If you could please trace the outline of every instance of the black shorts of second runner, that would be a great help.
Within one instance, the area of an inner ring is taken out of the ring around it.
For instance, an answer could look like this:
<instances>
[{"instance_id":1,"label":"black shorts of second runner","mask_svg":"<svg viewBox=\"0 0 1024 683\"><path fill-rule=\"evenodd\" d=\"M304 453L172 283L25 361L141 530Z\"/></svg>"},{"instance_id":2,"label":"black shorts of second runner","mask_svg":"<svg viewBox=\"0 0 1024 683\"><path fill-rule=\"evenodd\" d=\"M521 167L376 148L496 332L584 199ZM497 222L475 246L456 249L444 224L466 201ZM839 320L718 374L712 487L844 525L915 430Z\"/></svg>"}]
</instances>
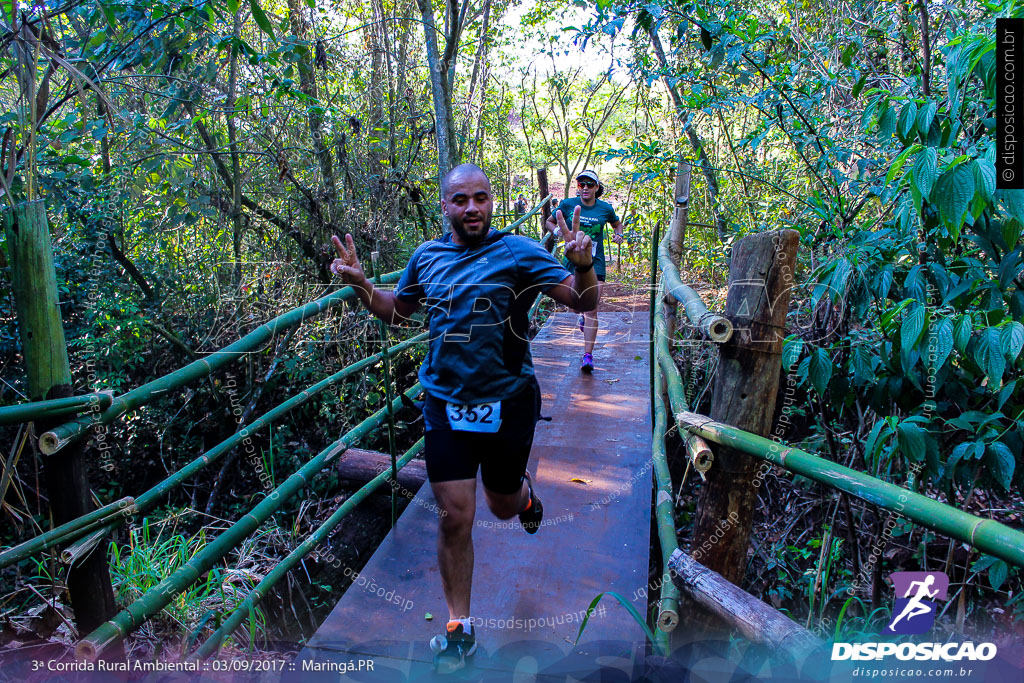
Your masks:
<instances>
[{"instance_id":1,"label":"black shorts of second runner","mask_svg":"<svg viewBox=\"0 0 1024 683\"><path fill-rule=\"evenodd\" d=\"M448 422L444 402L428 393L423 408L426 424L424 455L429 481L440 482L475 478L479 469L483 484L490 491L500 494L513 494L519 490L528 462L536 425L540 415L541 400L539 387L534 380L526 389L514 397L501 401L501 424L497 432L488 434L452 430Z\"/></svg>"}]
</instances>

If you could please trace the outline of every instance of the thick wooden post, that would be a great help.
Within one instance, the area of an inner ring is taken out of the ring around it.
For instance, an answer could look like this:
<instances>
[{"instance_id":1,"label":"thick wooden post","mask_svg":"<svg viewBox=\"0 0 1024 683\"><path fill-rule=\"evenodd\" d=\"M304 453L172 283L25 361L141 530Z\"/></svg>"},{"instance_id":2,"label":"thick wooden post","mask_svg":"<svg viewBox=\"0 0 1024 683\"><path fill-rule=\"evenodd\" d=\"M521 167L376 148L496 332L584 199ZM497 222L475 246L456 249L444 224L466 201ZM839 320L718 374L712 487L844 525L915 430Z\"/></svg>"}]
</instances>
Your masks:
<instances>
[{"instance_id":1,"label":"thick wooden post","mask_svg":"<svg viewBox=\"0 0 1024 683\"><path fill-rule=\"evenodd\" d=\"M17 317L32 400L66 398L72 395L72 379L59 307L52 248L45 207L41 200L17 205L12 212L4 212L7 243L10 256ZM45 459L45 478L54 524L61 525L93 510L82 443L77 441ZM68 570L68 587L77 628L81 634L89 633L117 612L110 580L105 545ZM58 418L49 425L41 421L36 424L37 433L42 433L64 420Z\"/></svg>"},{"instance_id":2,"label":"thick wooden post","mask_svg":"<svg viewBox=\"0 0 1024 683\"><path fill-rule=\"evenodd\" d=\"M549 203L545 203L542 207L541 214L541 226L542 244L549 252L553 252L555 245L555 240L554 235L546 231L546 223L551 214L551 209ZM549 187L546 169L537 169L537 175L539 194L542 199L548 196L549 192Z\"/></svg>"},{"instance_id":3,"label":"thick wooden post","mask_svg":"<svg viewBox=\"0 0 1024 683\"><path fill-rule=\"evenodd\" d=\"M669 246L672 262L678 267L681 263L681 259L688 226L688 205L690 193L691 167L687 161L680 159L675 180L674 197L674 208Z\"/></svg>"},{"instance_id":4,"label":"thick wooden post","mask_svg":"<svg viewBox=\"0 0 1024 683\"><path fill-rule=\"evenodd\" d=\"M688 206L690 190L691 165L684 160L680 159L675 180L674 193L674 207L672 221L670 227L669 252L672 263L678 268L681 264L684 244L688 225ZM674 297L666 296L665 301L666 330L670 342L675 339L677 308L677 303Z\"/></svg>"},{"instance_id":5,"label":"thick wooden post","mask_svg":"<svg viewBox=\"0 0 1024 683\"><path fill-rule=\"evenodd\" d=\"M734 245L730 262L729 285L725 314L736 328L730 341L720 346L720 361L712 396L711 418L762 436L769 435L778 389L785 321L791 293L799 236L793 229L749 235ZM738 585L742 582L747 565L747 554L759 484L755 480L759 467L759 461L723 446L716 450L715 463L701 492L691 554L703 564Z\"/></svg>"}]
</instances>

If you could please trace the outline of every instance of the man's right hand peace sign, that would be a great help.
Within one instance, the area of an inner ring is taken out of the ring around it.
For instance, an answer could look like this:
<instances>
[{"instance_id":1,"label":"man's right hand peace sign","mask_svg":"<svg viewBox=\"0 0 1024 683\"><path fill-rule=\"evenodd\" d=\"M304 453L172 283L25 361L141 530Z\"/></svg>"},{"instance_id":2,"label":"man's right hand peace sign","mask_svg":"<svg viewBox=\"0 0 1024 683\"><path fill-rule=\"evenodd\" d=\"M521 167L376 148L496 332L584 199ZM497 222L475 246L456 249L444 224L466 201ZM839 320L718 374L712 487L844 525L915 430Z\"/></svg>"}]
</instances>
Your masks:
<instances>
[{"instance_id":1,"label":"man's right hand peace sign","mask_svg":"<svg viewBox=\"0 0 1024 683\"><path fill-rule=\"evenodd\" d=\"M581 206L576 206L573 212L572 231L568 228L561 210L555 212L556 222L562 237L565 242L565 254L568 260L575 266L584 268L592 264L592 239L580 229L580 220Z\"/></svg>"},{"instance_id":2,"label":"man's right hand peace sign","mask_svg":"<svg viewBox=\"0 0 1024 683\"><path fill-rule=\"evenodd\" d=\"M343 245L340 239L336 234L331 237L338 257L332 261L330 268L331 272L341 276L343 283L357 287L366 288L367 279L357 257L354 242L351 234L345 234L346 245Z\"/></svg>"}]
</instances>

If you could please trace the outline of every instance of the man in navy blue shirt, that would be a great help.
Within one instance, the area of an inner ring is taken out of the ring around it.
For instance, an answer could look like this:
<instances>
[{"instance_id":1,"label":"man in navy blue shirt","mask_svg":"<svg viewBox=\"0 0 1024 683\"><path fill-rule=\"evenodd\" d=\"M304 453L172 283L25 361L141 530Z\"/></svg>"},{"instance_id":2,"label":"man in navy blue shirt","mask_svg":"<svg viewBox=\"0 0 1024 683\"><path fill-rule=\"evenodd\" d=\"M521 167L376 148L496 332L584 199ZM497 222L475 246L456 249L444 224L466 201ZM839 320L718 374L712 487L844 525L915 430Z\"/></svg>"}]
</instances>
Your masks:
<instances>
[{"instance_id":1,"label":"man in navy blue shirt","mask_svg":"<svg viewBox=\"0 0 1024 683\"><path fill-rule=\"evenodd\" d=\"M541 292L577 311L594 310L599 299L590 238L579 227L579 211L574 212L574 231L570 231L563 217L558 222L574 276L532 239L491 230L493 198L488 178L479 167L465 163L449 172L443 180L441 206L452 227L452 233L423 244L414 252L394 292L377 289L368 281L357 259L351 234L344 245L337 236L332 237L338 256L330 268L355 290L367 310L388 323L402 322L422 305L427 306L430 337L427 357L418 374L425 391L425 460L432 489L441 511L437 556L450 617L445 634L430 641L439 671L458 670L477 647L469 612L474 559L471 535L475 513L476 479L479 469L489 509L501 520L518 515L526 532L536 533L544 512L526 467L539 414L540 392L533 371L527 334L529 307Z\"/></svg>"}]
</instances>

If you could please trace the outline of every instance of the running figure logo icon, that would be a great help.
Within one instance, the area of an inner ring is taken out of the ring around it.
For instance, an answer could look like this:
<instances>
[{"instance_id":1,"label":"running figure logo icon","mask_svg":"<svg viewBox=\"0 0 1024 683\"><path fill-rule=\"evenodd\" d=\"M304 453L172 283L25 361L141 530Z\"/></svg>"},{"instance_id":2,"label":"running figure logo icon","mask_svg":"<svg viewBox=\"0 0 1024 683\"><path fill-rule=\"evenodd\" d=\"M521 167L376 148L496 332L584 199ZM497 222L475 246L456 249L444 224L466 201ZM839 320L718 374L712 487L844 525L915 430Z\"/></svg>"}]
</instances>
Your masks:
<instances>
[{"instance_id":1,"label":"running figure logo icon","mask_svg":"<svg viewBox=\"0 0 1024 683\"><path fill-rule=\"evenodd\" d=\"M947 599L949 579L944 572L895 572L890 576L896 592L896 597L892 612L893 619L883 632L889 634L923 634L933 627L937 601Z\"/></svg>"}]
</instances>

